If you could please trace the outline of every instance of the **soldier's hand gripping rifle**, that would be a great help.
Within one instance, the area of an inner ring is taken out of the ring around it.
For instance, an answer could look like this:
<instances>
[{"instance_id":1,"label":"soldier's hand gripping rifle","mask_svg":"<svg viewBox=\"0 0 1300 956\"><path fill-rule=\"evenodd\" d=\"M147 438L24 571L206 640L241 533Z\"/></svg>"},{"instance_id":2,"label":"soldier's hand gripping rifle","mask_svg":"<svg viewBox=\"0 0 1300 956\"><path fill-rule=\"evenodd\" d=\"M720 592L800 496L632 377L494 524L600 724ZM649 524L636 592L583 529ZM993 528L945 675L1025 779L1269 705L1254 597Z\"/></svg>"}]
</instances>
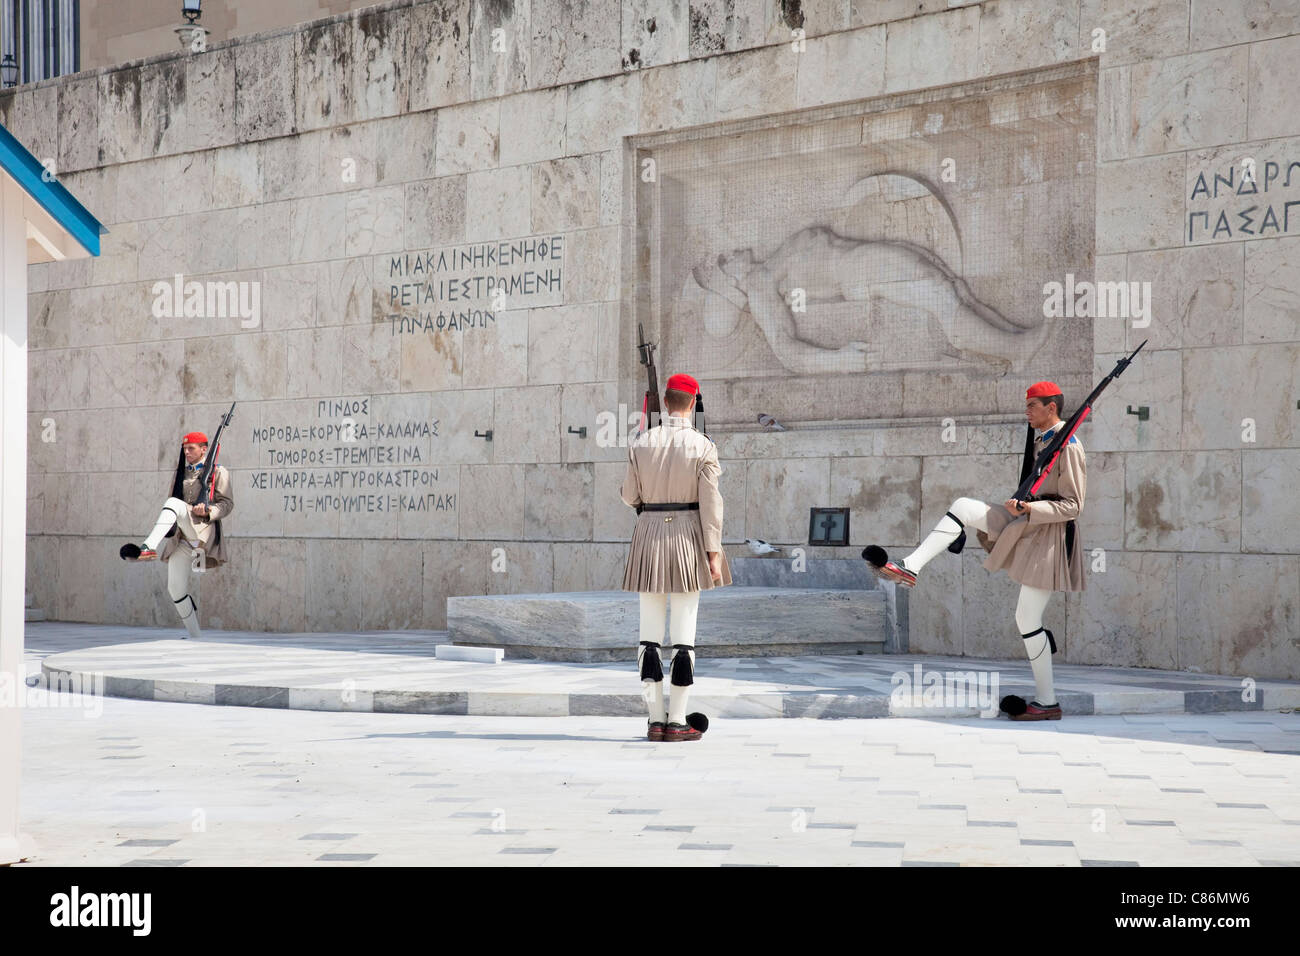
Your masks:
<instances>
[{"instance_id":1,"label":"soldier's hand gripping rifle","mask_svg":"<svg viewBox=\"0 0 1300 956\"><path fill-rule=\"evenodd\" d=\"M1026 462L1029 466L1012 498L1023 503L1032 499L1054 466L1063 448L1086 417L1099 396L1112 380L1119 377L1146 344L1145 340L1132 354L1119 360L1116 366L1098 385L1062 426L1058 427L1051 441L1030 465L1029 461L1032 456L1032 428L1030 428L1027 444Z\"/></svg>"},{"instance_id":2,"label":"soldier's hand gripping rifle","mask_svg":"<svg viewBox=\"0 0 1300 956\"><path fill-rule=\"evenodd\" d=\"M233 401L229 412L224 416L209 443L209 448L199 472L200 487L197 499L193 504L208 504L213 493L216 469L220 446L220 438L223 430L232 421L235 405ZM183 484L185 476L185 458L183 448L174 481L172 497L183 500Z\"/></svg>"}]
</instances>

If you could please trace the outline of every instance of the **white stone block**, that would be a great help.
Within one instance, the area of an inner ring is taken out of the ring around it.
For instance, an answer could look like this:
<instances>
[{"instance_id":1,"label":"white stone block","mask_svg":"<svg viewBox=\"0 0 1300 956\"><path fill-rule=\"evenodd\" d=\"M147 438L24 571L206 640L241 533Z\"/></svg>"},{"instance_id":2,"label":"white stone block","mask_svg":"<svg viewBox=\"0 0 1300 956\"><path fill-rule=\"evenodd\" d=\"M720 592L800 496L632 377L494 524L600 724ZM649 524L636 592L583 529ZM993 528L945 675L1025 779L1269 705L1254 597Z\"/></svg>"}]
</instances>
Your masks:
<instances>
[{"instance_id":1,"label":"white stone block","mask_svg":"<svg viewBox=\"0 0 1300 956\"><path fill-rule=\"evenodd\" d=\"M621 4L602 0L583 0L570 4L537 4L529 6L527 15L530 43L527 73L528 85L535 88L575 82L620 73Z\"/></svg>"},{"instance_id":2,"label":"white stone block","mask_svg":"<svg viewBox=\"0 0 1300 956\"><path fill-rule=\"evenodd\" d=\"M1249 344L1260 342L1294 342L1300 339L1300 237L1245 243L1245 290L1244 343Z\"/></svg>"},{"instance_id":3,"label":"white stone block","mask_svg":"<svg viewBox=\"0 0 1300 956\"><path fill-rule=\"evenodd\" d=\"M500 663L504 658L504 650L499 648L473 647L443 644L437 646L435 653L436 658L442 660L462 661L484 663Z\"/></svg>"},{"instance_id":4,"label":"white stone block","mask_svg":"<svg viewBox=\"0 0 1300 956\"><path fill-rule=\"evenodd\" d=\"M631 73L625 75L595 79L569 88L566 106L567 114L565 123L566 151L572 155L619 148L623 137L635 134L638 130L643 73Z\"/></svg>"},{"instance_id":5,"label":"white stone block","mask_svg":"<svg viewBox=\"0 0 1300 956\"><path fill-rule=\"evenodd\" d=\"M439 111L436 134L435 161L435 175L440 176L477 171L498 165L500 125L500 101L496 99L446 108Z\"/></svg>"},{"instance_id":6,"label":"white stone block","mask_svg":"<svg viewBox=\"0 0 1300 956\"><path fill-rule=\"evenodd\" d=\"M1102 163L1097 166L1097 216L1096 231L1097 253L1104 254L1183 245L1185 201L1182 186L1186 163L1182 152L1170 155Z\"/></svg>"},{"instance_id":7,"label":"white stone block","mask_svg":"<svg viewBox=\"0 0 1300 956\"><path fill-rule=\"evenodd\" d=\"M808 39L797 63L797 105L801 107L848 101L880 95L885 89L885 26L870 28Z\"/></svg>"},{"instance_id":8,"label":"white stone block","mask_svg":"<svg viewBox=\"0 0 1300 956\"><path fill-rule=\"evenodd\" d=\"M980 7L969 7L901 21L890 26L887 35L885 83L888 92L937 86L970 79L976 75L979 68Z\"/></svg>"},{"instance_id":9,"label":"white stone block","mask_svg":"<svg viewBox=\"0 0 1300 956\"><path fill-rule=\"evenodd\" d=\"M501 100L500 112L501 124L500 162L503 167L532 163L578 151L566 146L566 118L568 91L565 86L511 95Z\"/></svg>"},{"instance_id":10,"label":"white stone block","mask_svg":"<svg viewBox=\"0 0 1300 956\"><path fill-rule=\"evenodd\" d=\"M1238 142L1246 138L1247 48L1243 46L1224 50L1165 57L1136 64L1131 68L1132 155L1149 155L1182 149Z\"/></svg>"}]
</instances>

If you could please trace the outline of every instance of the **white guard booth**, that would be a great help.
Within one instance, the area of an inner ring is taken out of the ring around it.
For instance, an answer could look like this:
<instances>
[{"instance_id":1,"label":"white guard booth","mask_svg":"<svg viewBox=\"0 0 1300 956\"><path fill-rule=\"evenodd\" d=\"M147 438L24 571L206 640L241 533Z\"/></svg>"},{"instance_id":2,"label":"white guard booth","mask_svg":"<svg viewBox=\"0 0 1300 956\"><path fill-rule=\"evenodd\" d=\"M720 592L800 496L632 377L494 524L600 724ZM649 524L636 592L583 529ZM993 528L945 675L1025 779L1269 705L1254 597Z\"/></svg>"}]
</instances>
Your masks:
<instances>
[{"instance_id":1,"label":"white guard booth","mask_svg":"<svg viewBox=\"0 0 1300 956\"><path fill-rule=\"evenodd\" d=\"M28 389L27 348L28 264L98 255L103 227L6 128L0 125L0 271L4 277L0 295L0 569L0 866L29 857L32 846L18 834L21 764L21 718L26 689L23 678L26 537L27 401Z\"/></svg>"}]
</instances>

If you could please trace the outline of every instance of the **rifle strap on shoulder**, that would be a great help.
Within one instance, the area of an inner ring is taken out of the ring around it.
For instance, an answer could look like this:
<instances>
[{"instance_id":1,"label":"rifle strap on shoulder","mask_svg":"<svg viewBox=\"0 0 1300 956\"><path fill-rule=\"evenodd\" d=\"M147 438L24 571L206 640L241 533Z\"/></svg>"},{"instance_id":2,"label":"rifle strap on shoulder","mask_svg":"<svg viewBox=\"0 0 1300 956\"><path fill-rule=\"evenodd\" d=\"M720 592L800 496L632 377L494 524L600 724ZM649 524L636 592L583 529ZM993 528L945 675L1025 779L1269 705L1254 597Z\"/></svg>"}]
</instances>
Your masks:
<instances>
[{"instance_id":1,"label":"rifle strap on shoulder","mask_svg":"<svg viewBox=\"0 0 1300 956\"><path fill-rule=\"evenodd\" d=\"M1032 426L1027 424L1026 429L1026 437L1021 471L1018 484L1022 484L1030 474L1033 468L1035 460L1034 445L1035 445L1034 430Z\"/></svg>"}]
</instances>

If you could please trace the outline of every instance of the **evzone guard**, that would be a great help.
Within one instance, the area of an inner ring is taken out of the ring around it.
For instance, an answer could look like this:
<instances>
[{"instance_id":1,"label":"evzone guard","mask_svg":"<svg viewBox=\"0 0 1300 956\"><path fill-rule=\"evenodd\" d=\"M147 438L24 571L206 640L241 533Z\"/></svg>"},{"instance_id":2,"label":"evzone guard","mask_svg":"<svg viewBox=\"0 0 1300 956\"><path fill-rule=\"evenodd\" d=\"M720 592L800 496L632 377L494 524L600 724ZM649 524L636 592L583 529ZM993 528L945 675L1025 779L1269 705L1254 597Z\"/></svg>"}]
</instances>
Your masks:
<instances>
[{"instance_id":1,"label":"evzone guard","mask_svg":"<svg viewBox=\"0 0 1300 956\"><path fill-rule=\"evenodd\" d=\"M914 587L924 566L944 550L960 553L965 543L967 526L975 529L980 544L988 554L983 566L992 571L1004 569L1021 587L1014 617L1035 677L1036 698L1028 702L1012 694L1002 700L1002 708L1013 720L1058 720L1063 715L1054 691L1051 656L1057 649L1052 632L1043 627L1043 613L1053 591L1084 591L1083 546L1075 523L1083 510L1086 491L1086 459L1083 447L1074 434L1107 384L1119 377L1146 343L1121 360L1065 422L1060 419L1065 402L1060 387L1048 380L1033 384L1026 393L1027 438L1020 485L1010 499L996 506L971 498L957 498L937 525L912 553L893 563L882 547L871 545L861 553L876 573L905 587Z\"/></svg>"},{"instance_id":2,"label":"evzone guard","mask_svg":"<svg viewBox=\"0 0 1300 956\"><path fill-rule=\"evenodd\" d=\"M1081 544L1075 524L1084 506L1086 487L1086 456L1077 438L1071 434L1037 495L1009 499L997 506L966 497L955 500L930 534L907 556L894 563L879 546L869 546L862 554L880 576L914 588L921 570L945 549L959 554L970 527L988 554L983 566L992 571L1003 569L1021 586L1014 618L1034 675L1036 696L1021 713L1008 713L1015 720L1058 720L1062 716L1053 685L1051 654L1057 651L1053 633L1043 627L1043 613L1054 591L1082 591L1085 587ZM1060 415L1065 403L1059 387L1046 380L1030 386L1026 393L1026 419L1037 435L1033 438L1032 453L1035 460L1063 427Z\"/></svg>"},{"instance_id":3,"label":"evzone guard","mask_svg":"<svg viewBox=\"0 0 1300 956\"><path fill-rule=\"evenodd\" d=\"M233 416L234 404L223 419L209 451L208 437L202 432L190 432L183 437L171 495L164 503L152 530L141 544L129 543L122 546L119 554L124 560L148 561L160 558L167 563L168 592L190 638L200 639L198 608L190 592L191 572L202 561L202 570L214 568L225 562L227 557L221 523L234 509L231 480L227 468L216 463L221 431ZM164 542L161 554L156 550Z\"/></svg>"},{"instance_id":4,"label":"evzone guard","mask_svg":"<svg viewBox=\"0 0 1300 956\"><path fill-rule=\"evenodd\" d=\"M701 590L732 584L731 574L722 545L723 501L717 484L721 470L715 444L693 426L689 412L693 403L703 420L698 382L688 374L669 377L662 404L667 411L661 423L641 432L630 442L627 470L621 490L622 500L637 512L622 588L640 594L638 666L648 713L648 740L669 742L698 740L708 725L703 714L686 714L694 674L697 612ZM670 669L671 691L666 705L661 647L672 646ZM651 391L647 396L647 412L657 414L658 402L651 363ZM669 633L665 642L666 615Z\"/></svg>"}]
</instances>

